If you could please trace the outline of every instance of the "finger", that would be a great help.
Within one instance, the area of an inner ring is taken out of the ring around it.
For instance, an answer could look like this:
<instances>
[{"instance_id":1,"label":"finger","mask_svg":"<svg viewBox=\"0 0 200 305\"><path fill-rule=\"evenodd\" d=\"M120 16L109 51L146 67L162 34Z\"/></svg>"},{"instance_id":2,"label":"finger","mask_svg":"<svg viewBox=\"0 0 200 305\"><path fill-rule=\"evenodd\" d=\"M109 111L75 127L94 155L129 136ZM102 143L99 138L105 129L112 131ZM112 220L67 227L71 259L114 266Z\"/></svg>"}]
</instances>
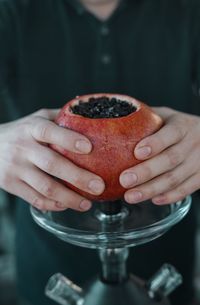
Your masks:
<instances>
[{"instance_id":1,"label":"finger","mask_svg":"<svg viewBox=\"0 0 200 305\"><path fill-rule=\"evenodd\" d=\"M137 165L129 169L124 171L120 176L120 182L122 186L126 188L130 188L143 183L152 179L157 176L169 171L169 170L173 169L179 165L184 161L185 157L189 148L185 142L181 144L173 146L156 156Z\"/></svg>"},{"instance_id":2,"label":"finger","mask_svg":"<svg viewBox=\"0 0 200 305\"><path fill-rule=\"evenodd\" d=\"M70 190L66 187L51 177L44 173L40 170L33 166L28 170L24 171L22 177L23 181L25 182L39 193L45 197L45 199L48 199L54 201L57 208L70 208L74 210L80 211L87 210L91 207L91 205L88 201L88 205L81 203L84 199L83 197Z\"/></svg>"},{"instance_id":3,"label":"finger","mask_svg":"<svg viewBox=\"0 0 200 305\"><path fill-rule=\"evenodd\" d=\"M102 178L84 169L80 168L70 161L59 154L53 151L47 147L37 144L37 147L32 151L28 157L31 163L45 172L53 176L63 180L86 192L96 195L100 195L104 191L105 185Z\"/></svg>"},{"instance_id":4,"label":"finger","mask_svg":"<svg viewBox=\"0 0 200 305\"><path fill-rule=\"evenodd\" d=\"M60 110L61 109L41 109L32 114L32 116L39 116L47 119L52 121L55 120L55 119L58 114Z\"/></svg>"},{"instance_id":5,"label":"finger","mask_svg":"<svg viewBox=\"0 0 200 305\"><path fill-rule=\"evenodd\" d=\"M152 135L147 137L138 143L135 148L134 153L136 158L140 160L143 160L149 158L158 154L166 149L182 140L185 135L184 129L174 122L173 123L167 124L162 127L159 131Z\"/></svg>"},{"instance_id":6,"label":"finger","mask_svg":"<svg viewBox=\"0 0 200 305\"><path fill-rule=\"evenodd\" d=\"M177 186L178 186L186 180L193 174L196 172L195 167L191 172L191 165L188 161L188 163L184 163L177 167L175 169L155 178L150 181L130 190L126 192L125 196L125 200L129 203L138 203L138 202L154 198L156 196L173 189ZM137 197L140 192L140 198Z\"/></svg>"},{"instance_id":7,"label":"finger","mask_svg":"<svg viewBox=\"0 0 200 305\"><path fill-rule=\"evenodd\" d=\"M162 205L174 203L178 201L182 200L187 196L191 194L200 188L200 173L193 175L177 187L170 191L155 197L152 200L153 203L158 205Z\"/></svg>"},{"instance_id":8,"label":"finger","mask_svg":"<svg viewBox=\"0 0 200 305\"><path fill-rule=\"evenodd\" d=\"M33 206L41 210L61 211L66 209L66 207L64 207L64 208L57 205L57 202L50 200L46 198L39 193L31 187L24 182L23 181L19 181L15 184L17 188L13 187L12 192L15 195L21 198Z\"/></svg>"},{"instance_id":9,"label":"finger","mask_svg":"<svg viewBox=\"0 0 200 305\"><path fill-rule=\"evenodd\" d=\"M39 120L35 120L30 129L31 135L39 142L51 144L58 145L63 148L72 152L86 154L90 152L92 148L92 144L90 142L85 136L73 131L66 128L60 127L53 122L50 121L45 119L39 118L37 119Z\"/></svg>"},{"instance_id":10,"label":"finger","mask_svg":"<svg viewBox=\"0 0 200 305\"><path fill-rule=\"evenodd\" d=\"M168 107L151 107L154 112L158 115L164 120L166 121L169 118L175 114L177 114L178 111L175 110Z\"/></svg>"}]
</instances>

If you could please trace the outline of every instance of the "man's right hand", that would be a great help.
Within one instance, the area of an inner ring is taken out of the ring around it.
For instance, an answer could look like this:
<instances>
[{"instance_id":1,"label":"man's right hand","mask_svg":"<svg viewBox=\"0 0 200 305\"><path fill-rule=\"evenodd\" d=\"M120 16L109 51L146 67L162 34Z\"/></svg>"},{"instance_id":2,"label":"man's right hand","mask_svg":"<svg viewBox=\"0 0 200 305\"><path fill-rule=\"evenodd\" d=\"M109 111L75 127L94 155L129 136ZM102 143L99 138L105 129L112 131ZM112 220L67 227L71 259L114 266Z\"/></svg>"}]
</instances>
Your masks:
<instances>
[{"instance_id":1,"label":"man's right hand","mask_svg":"<svg viewBox=\"0 0 200 305\"><path fill-rule=\"evenodd\" d=\"M6 191L23 199L39 209L57 211L69 208L79 211L85 211L91 208L91 202L65 186L53 177L64 180L82 190L95 195L100 195L103 191L105 186L102 178L84 169L80 168L65 158L48 147L48 144L56 144L72 152L79 154L87 154L92 150L92 146L89 140L84 136L75 132L58 126L53 122L58 110L47 110L43 109L33 114L13 122L0 125L0 187Z\"/></svg>"}]
</instances>

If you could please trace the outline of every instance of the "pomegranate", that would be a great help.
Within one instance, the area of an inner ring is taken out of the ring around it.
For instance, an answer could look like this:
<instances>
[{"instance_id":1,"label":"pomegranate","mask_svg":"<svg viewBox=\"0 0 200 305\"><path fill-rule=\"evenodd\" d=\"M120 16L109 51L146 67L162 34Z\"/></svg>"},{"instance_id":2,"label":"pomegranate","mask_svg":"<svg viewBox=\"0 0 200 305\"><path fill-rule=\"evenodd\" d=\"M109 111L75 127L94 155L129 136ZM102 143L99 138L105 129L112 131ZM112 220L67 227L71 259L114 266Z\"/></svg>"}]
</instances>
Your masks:
<instances>
[{"instance_id":1,"label":"pomegranate","mask_svg":"<svg viewBox=\"0 0 200 305\"><path fill-rule=\"evenodd\" d=\"M55 121L58 125L78 132L86 136L91 141L93 148L90 153L81 155L70 152L57 145L52 145L51 147L77 165L100 176L104 181L106 186L104 191L101 195L97 196L87 193L64 181L67 186L90 200L105 201L113 201L122 198L126 190L119 184L119 177L121 172L141 162L134 155L134 149L136 145L140 140L157 131L163 123L161 118L156 114L145 104L131 97L117 94L91 94L89 95L79 96L67 103L60 111ZM112 101L112 105L107 112L101 114L99 103L96 108L98 109L96 114L91 111L91 107L87 109L87 103L105 100L107 102ZM120 102L128 104L128 114L113 112L113 108Z\"/></svg>"}]
</instances>

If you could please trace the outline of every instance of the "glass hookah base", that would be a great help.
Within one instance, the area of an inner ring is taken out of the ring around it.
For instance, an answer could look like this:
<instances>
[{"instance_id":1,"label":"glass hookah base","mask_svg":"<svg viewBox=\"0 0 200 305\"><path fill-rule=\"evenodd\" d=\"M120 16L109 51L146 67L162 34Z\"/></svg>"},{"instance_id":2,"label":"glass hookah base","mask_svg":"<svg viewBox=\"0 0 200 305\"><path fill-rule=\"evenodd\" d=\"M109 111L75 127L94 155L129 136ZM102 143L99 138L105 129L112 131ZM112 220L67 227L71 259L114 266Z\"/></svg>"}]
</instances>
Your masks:
<instances>
[{"instance_id":1,"label":"glass hookah base","mask_svg":"<svg viewBox=\"0 0 200 305\"><path fill-rule=\"evenodd\" d=\"M99 208L99 203L94 203L92 208L89 212L81 213L69 209L63 212L40 211L35 208L31 207L31 213L34 219L41 227L54 234L59 238L65 241L76 245L94 249L109 248L114 248L129 247L148 242L160 236L177 223L186 215L189 210L191 203L191 197L187 197L183 200L170 205L162 206L157 206L148 201L135 205L129 205L123 202L121 212L112 216L102 213Z\"/></svg>"}]
</instances>

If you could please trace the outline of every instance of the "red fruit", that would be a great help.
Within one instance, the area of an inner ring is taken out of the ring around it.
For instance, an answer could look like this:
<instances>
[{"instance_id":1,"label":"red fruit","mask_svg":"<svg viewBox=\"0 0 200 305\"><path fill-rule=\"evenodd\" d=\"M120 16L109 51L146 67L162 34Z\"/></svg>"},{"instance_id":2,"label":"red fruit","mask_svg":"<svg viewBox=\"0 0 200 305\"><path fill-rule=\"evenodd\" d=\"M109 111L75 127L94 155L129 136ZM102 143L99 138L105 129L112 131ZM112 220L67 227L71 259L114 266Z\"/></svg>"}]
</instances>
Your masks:
<instances>
[{"instance_id":1,"label":"red fruit","mask_svg":"<svg viewBox=\"0 0 200 305\"><path fill-rule=\"evenodd\" d=\"M56 119L56 123L61 126L78 132L86 136L91 142L93 146L91 153L82 155L70 152L56 145L51 145L52 148L63 155L77 165L100 176L104 181L106 186L104 191L101 195L97 196L92 195L81 190L66 182L63 182L70 188L87 198L93 200L106 200L113 201L122 198L126 190L119 184L119 177L121 172L141 162L134 157L134 149L136 145L140 140L157 131L163 123L161 118L156 114L146 105L129 96L114 94L92 94L83 96L77 97L66 104L61 110ZM90 118L75 114L71 111L71 107L79 102L80 100L87 103L91 97L95 98L106 97L110 99L114 97L119 100L124 100L134 105L137 109L136 111L126 116L115 118Z\"/></svg>"}]
</instances>

